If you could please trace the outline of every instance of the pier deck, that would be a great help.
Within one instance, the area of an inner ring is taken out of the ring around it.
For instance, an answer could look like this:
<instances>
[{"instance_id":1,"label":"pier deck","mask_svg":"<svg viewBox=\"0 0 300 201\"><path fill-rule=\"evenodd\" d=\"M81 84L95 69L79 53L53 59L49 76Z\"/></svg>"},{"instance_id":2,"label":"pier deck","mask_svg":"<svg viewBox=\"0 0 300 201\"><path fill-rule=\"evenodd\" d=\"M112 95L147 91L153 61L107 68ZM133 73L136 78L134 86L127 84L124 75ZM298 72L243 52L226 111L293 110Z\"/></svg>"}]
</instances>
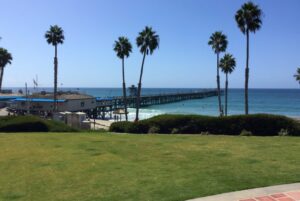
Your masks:
<instances>
[{"instance_id":1,"label":"pier deck","mask_svg":"<svg viewBox=\"0 0 300 201\"><path fill-rule=\"evenodd\" d=\"M153 105L165 104L187 100L196 99L200 99L208 97L217 96L217 90L207 90L203 91L197 91L181 93L171 93L165 94L149 95L141 96L140 105L140 107L145 107ZM124 104L123 103L123 97L115 97L112 99L114 108L122 108ZM127 97L127 101L128 107L133 108L137 107L136 106L136 97L131 96Z\"/></svg>"}]
</instances>

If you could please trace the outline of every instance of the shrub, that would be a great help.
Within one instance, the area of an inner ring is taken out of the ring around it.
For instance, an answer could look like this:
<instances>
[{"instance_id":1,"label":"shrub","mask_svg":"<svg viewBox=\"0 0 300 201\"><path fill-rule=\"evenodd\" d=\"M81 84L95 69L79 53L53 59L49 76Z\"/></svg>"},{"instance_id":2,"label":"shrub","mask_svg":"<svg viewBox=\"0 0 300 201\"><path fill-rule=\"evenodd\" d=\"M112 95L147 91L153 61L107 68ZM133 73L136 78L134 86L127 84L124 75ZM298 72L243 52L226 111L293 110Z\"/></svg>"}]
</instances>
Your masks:
<instances>
[{"instance_id":1,"label":"shrub","mask_svg":"<svg viewBox=\"0 0 300 201\"><path fill-rule=\"evenodd\" d=\"M178 128L173 128L171 132L171 134L179 134L180 132Z\"/></svg>"},{"instance_id":2,"label":"shrub","mask_svg":"<svg viewBox=\"0 0 300 201\"><path fill-rule=\"evenodd\" d=\"M116 132L139 133L148 133L150 127L157 127L158 132L162 134L175 134L179 133L184 134L201 134L201 132L206 132L211 134L234 135L240 135L243 130L250 131L253 135L262 136L276 136L283 129L287 130L290 135L300 135L300 127L299 123L288 117L278 115L260 114L253 114L251 115L237 115L225 117L218 117L195 115L160 115L149 119L136 122L117 122L112 124L109 131Z\"/></svg>"},{"instance_id":3,"label":"shrub","mask_svg":"<svg viewBox=\"0 0 300 201\"><path fill-rule=\"evenodd\" d=\"M160 128L156 126L151 126L148 131L149 134L155 134L159 133Z\"/></svg>"},{"instance_id":4,"label":"shrub","mask_svg":"<svg viewBox=\"0 0 300 201\"><path fill-rule=\"evenodd\" d=\"M289 135L289 131L286 129L281 129L278 133L279 136L288 136Z\"/></svg>"},{"instance_id":5,"label":"shrub","mask_svg":"<svg viewBox=\"0 0 300 201\"><path fill-rule=\"evenodd\" d=\"M251 131L243 130L242 131L240 134L240 136L253 136L252 132Z\"/></svg>"},{"instance_id":6,"label":"shrub","mask_svg":"<svg viewBox=\"0 0 300 201\"><path fill-rule=\"evenodd\" d=\"M128 132L128 128L131 126L132 122L120 121L122 122L116 122L112 123L109 129L111 131L115 132L124 133Z\"/></svg>"},{"instance_id":7,"label":"shrub","mask_svg":"<svg viewBox=\"0 0 300 201\"><path fill-rule=\"evenodd\" d=\"M209 135L210 133L206 131L207 132L201 132L200 135Z\"/></svg>"},{"instance_id":8,"label":"shrub","mask_svg":"<svg viewBox=\"0 0 300 201\"><path fill-rule=\"evenodd\" d=\"M71 128L65 124L60 122L49 120L44 120L38 117L34 116L9 116L5 117L1 117L0 120L0 132L67 132L76 131L76 129Z\"/></svg>"}]
</instances>

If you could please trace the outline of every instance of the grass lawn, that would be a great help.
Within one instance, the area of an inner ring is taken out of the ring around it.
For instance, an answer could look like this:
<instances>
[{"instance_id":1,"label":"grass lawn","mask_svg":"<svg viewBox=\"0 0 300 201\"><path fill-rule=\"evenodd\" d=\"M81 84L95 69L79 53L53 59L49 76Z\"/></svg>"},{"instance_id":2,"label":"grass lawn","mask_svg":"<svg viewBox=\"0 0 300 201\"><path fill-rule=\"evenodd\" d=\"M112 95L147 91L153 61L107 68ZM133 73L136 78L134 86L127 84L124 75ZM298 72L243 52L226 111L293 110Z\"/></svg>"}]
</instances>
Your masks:
<instances>
[{"instance_id":1,"label":"grass lawn","mask_svg":"<svg viewBox=\"0 0 300 201\"><path fill-rule=\"evenodd\" d=\"M294 137L251 137L160 135L131 135L80 133L69 134L57 133L41 134L0 134L0 200L51 201L55 200L74 201L118 201L122 200L143 201L167 201L182 200L225 192L278 184L300 182L300 138Z\"/></svg>"}]
</instances>

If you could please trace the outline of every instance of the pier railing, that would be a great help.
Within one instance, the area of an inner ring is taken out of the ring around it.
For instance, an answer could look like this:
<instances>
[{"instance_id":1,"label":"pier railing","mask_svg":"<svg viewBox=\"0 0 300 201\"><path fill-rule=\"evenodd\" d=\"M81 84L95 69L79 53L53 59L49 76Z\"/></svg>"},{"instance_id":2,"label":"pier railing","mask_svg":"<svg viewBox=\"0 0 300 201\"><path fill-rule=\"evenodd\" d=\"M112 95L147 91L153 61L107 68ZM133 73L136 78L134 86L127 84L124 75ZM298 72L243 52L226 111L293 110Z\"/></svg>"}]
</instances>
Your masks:
<instances>
[{"instance_id":1,"label":"pier railing","mask_svg":"<svg viewBox=\"0 0 300 201\"><path fill-rule=\"evenodd\" d=\"M217 90L203 90L199 91L186 92L172 93L158 94L146 95L142 95L140 101L140 105L141 107L145 107L153 105L165 104L170 103L194 99L200 99L208 97L217 96ZM114 108L120 108L124 107L123 98L122 96L118 96L120 97L116 97L112 98L112 100ZM136 97L134 96L129 96L128 98L127 96L127 101L128 107L136 108Z\"/></svg>"}]
</instances>

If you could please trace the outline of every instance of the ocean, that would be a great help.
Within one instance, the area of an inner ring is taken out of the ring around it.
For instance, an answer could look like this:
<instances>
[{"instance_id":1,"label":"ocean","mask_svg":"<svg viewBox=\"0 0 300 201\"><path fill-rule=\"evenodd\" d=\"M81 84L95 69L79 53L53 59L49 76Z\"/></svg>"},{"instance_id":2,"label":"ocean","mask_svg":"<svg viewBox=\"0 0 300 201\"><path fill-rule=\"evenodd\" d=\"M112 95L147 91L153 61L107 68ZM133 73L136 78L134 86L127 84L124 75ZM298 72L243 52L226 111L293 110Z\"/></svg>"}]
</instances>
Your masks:
<instances>
[{"instance_id":1,"label":"ocean","mask_svg":"<svg viewBox=\"0 0 300 201\"><path fill-rule=\"evenodd\" d=\"M249 89L249 113L264 113L277 114L295 117L300 117L300 89ZM218 112L217 97L211 97L202 99L192 100L160 105L155 105L140 109L140 119L149 118L156 115L168 113L169 114L197 114L217 116ZM244 114L244 89L229 89L228 100L228 114ZM105 97L122 96L122 88L60 88L60 90L68 90L77 91L97 97ZM150 94L174 93L181 92L187 92L196 91L200 89L162 88L144 88L141 93L145 95ZM135 112L134 108L129 108L129 118L134 119ZM48 88L44 89L39 89L48 91L52 88ZM222 96L222 103L224 106L224 96Z\"/></svg>"}]
</instances>

